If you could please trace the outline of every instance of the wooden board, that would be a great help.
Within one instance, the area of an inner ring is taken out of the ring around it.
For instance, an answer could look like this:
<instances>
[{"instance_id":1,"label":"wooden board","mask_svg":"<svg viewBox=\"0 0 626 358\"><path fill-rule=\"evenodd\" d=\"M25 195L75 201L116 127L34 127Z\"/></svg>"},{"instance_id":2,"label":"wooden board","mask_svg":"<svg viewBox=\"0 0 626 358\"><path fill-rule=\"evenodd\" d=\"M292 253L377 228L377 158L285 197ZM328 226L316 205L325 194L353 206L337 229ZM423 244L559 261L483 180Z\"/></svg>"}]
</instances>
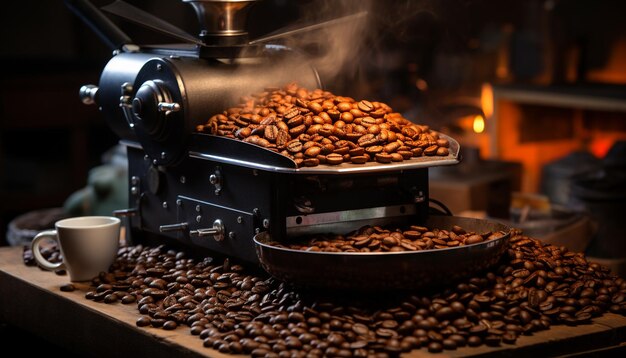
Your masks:
<instances>
[{"instance_id":1,"label":"wooden board","mask_svg":"<svg viewBox=\"0 0 626 358\"><path fill-rule=\"evenodd\" d=\"M139 328L134 324L139 315L135 304L126 305L98 303L85 299L86 285L76 285L78 289L73 292L61 292L59 287L69 282L68 276L62 276L34 267L27 267L22 262L22 249L17 247L0 248L0 320L22 328L81 355L92 356L139 356L162 357L232 357L204 347L200 338L189 333L189 327L182 326L173 331L151 328ZM482 346L475 348L466 347L453 351L446 351L440 354L430 354L423 348L403 355L407 357L441 357L478 356L527 357L531 355L550 356L582 352L619 346L626 349L626 317L613 314L606 314L593 320L591 324L576 327L558 326L531 336L521 336L515 345L503 345L499 347Z\"/></svg>"}]
</instances>

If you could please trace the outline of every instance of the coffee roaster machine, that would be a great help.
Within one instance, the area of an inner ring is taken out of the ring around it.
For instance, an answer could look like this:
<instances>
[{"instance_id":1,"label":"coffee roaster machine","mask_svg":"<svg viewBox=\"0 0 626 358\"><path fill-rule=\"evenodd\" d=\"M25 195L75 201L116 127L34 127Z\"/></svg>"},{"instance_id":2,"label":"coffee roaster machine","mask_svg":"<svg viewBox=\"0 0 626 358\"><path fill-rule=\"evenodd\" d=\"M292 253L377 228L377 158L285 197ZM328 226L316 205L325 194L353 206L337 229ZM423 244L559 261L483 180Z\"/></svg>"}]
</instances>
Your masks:
<instances>
[{"instance_id":1,"label":"coffee roaster machine","mask_svg":"<svg viewBox=\"0 0 626 358\"><path fill-rule=\"evenodd\" d=\"M245 23L248 10L255 0L182 0L194 6L203 28L199 36L195 37L141 10L119 1L104 7L105 11L159 31L178 40L178 44L159 46L137 46L102 13L86 1L67 1L68 5L92 27L115 52L103 71L98 86L83 86L79 93L84 103L96 103L109 125L127 147L129 166L129 207L116 213L128 217L134 242L149 237L178 241L188 245L202 247L248 261L258 262L253 237L260 233L283 239L310 233L346 232L366 224L417 223L425 221L429 213L428 167L458 163L459 144L453 139L446 137L450 142L450 154L445 157L423 157L390 164L369 163L298 168L291 159L261 147L229 138L199 133L194 129L210 117L236 104L241 95L252 93L268 86L278 87L295 80L302 86L312 88L323 87L318 74L296 50L278 44L276 39L320 26L293 27L253 41L246 32Z\"/></svg>"}]
</instances>

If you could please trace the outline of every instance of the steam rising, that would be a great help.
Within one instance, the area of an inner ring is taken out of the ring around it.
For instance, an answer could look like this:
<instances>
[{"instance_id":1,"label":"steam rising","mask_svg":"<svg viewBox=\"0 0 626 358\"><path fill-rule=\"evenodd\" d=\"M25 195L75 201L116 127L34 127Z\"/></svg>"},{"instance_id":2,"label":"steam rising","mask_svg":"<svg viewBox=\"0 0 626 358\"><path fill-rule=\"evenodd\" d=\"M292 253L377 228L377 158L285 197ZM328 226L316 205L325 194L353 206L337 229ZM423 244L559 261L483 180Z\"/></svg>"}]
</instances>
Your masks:
<instances>
[{"instance_id":1,"label":"steam rising","mask_svg":"<svg viewBox=\"0 0 626 358\"><path fill-rule=\"evenodd\" d=\"M369 15L323 28L315 31L311 31L286 41L288 47L303 49L312 54L311 65L318 70L323 81L331 81L340 74L344 76L354 76L358 70L358 59L367 43L371 43L372 33L366 29L373 9L371 0L361 1L316 1L305 6L301 12L305 21L323 21L364 11Z\"/></svg>"},{"instance_id":2,"label":"steam rising","mask_svg":"<svg viewBox=\"0 0 626 358\"><path fill-rule=\"evenodd\" d=\"M395 46L404 46L408 43L423 41L432 34L415 29L415 24L437 21L431 0L406 0L384 1L360 0L317 0L307 3L300 12L300 19L306 22L321 22L360 12L367 12L367 16L358 17L354 20L326 27L288 38L283 42L289 47L307 52L309 64L317 69L325 86L347 81L354 86L367 86L368 80L363 67L367 65L379 66L386 61L387 52Z\"/></svg>"},{"instance_id":3,"label":"steam rising","mask_svg":"<svg viewBox=\"0 0 626 358\"><path fill-rule=\"evenodd\" d=\"M332 25L320 27L314 30L280 38L270 42L284 45L294 50L299 56L288 56L280 61L272 60L271 65L260 70L255 67L241 66L238 73L243 74L249 71L254 73L255 82L247 85L243 93L239 93L233 104L237 103L240 96L260 91L267 86L279 87L291 82L296 82L300 85L312 89L316 84L311 85L311 68L316 69L324 87L339 94L359 96L358 92L368 91L367 87L372 85L363 67L369 65L384 66L388 57L392 55L388 53L390 47L401 46L418 38L429 35L411 28L412 23L422 21L425 17L436 18L430 0L404 0L388 1L356 0L316 0L303 3L297 23L316 24L366 11L366 16L354 17L350 20L337 22Z\"/></svg>"}]
</instances>

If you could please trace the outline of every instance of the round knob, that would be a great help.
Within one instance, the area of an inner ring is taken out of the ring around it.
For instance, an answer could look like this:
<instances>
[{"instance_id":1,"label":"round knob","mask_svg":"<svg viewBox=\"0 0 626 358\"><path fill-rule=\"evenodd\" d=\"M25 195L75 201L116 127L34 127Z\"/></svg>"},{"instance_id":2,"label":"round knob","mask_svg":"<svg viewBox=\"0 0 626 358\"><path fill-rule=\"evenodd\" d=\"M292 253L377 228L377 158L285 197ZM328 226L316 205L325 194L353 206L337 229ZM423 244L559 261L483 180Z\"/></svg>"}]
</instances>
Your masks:
<instances>
[{"instance_id":1,"label":"round knob","mask_svg":"<svg viewBox=\"0 0 626 358\"><path fill-rule=\"evenodd\" d=\"M135 97L132 101L132 107L133 115L138 119L135 124L141 126L144 131L152 138L156 140L160 140L166 135L165 130L166 113L160 110L159 103L167 103L171 102L171 98L169 92L162 82L155 80L150 80L143 83L137 91Z\"/></svg>"},{"instance_id":2,"label":"round knob","mask_svg":"<svg viewBox=\"0 0 626 358\"><path fill-rule=\"evenodd\" d=\"M96 102L96 98L99 87L98 87L94 85L85 85L80 88L79 93L79 97L84 104L88 105L95 104Z\"/></svg>"}]
</instances>

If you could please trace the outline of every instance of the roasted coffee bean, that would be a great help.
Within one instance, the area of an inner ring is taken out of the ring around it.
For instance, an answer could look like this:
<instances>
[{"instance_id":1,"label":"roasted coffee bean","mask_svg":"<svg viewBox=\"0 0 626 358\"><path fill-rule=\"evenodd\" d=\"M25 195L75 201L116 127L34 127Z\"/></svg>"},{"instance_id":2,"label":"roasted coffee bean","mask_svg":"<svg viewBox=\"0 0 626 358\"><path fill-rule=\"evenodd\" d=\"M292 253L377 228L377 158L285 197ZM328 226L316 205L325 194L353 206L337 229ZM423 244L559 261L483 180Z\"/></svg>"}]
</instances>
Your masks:
<instances>
[{"instance_id":1,"label":"roasted coffee bean","mask_svg":"<svg viewBox=\"0 0 626 358\"><path fill-rule=\"evenodd\" d=\"M151 318L147 316L141 316L141 317L137 319L136 324L139 327L145 327L150 325L151 323Z\"/></svg>"},{"instance_id":2,"label":"roasted coffee bean","mask_svg":"<svg viewBox=\"0 0 626 358\"><path fill-rule=\"evenodd\" d=\"M444 347L441 342L432 342L428 344L428 351L432 353L438 353L443 351Z\"/></svg>"},{"instance_id":3,"label":"roasted coffee bean","mask_svg":"<svg viewBox=\"0 0 626 358\"><path fill-rule=\"evenodd\" d=\"M64 292L71 292L75 290L76 288L73 284L69 283L67 284L63 284L65 285L60 286L60 290Z\"/></svg>"}]
</instances>

